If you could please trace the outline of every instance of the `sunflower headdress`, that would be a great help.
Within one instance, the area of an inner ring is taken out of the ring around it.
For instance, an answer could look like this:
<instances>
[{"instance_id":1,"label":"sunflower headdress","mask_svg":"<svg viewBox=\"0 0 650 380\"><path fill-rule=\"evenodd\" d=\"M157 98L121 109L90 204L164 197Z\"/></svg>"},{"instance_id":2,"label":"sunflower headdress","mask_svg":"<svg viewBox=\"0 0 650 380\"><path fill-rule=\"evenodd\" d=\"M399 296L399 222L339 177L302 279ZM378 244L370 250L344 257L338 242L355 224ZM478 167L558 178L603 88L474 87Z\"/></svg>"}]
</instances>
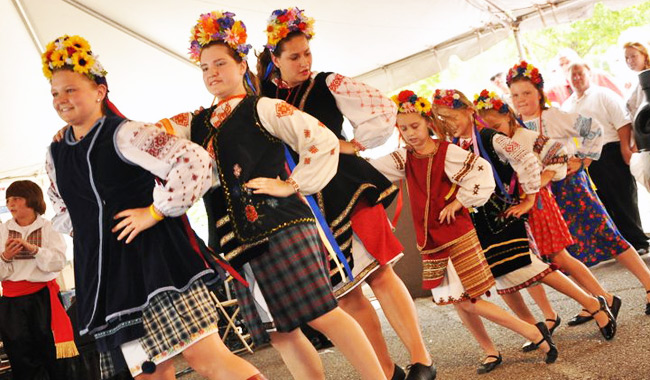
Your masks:
<instances>
[{"instance_id":1,"label":"sunflower headdress","mask_svg":"<svg viewBox=\"0 0 650 380\"><path fill-rule=\"evenodd\" d=\"M408 90L403 90L397 95L392 96L391 98L395 103L398 107L398 113L418 113L424 116L431 116L431 104L426 98L420 97L412 91Z\"/></svg>"},{"instance_id":2,"label":"sunflower headdress","mask_svg":"<svg viewBox=\"0 0 650 380\"><path fill-rule=\"evenodd\" d=\"M230 12L213 11L209 13L201 14L196 25L192 28L191 33L189 53L190 59L194 62L199 62L201 49L212 42L218 41L222 41L237 52L239 56L245 59L251 47L250 43L246 45L247 35L245 24L241 21L234 19L235 14Z\"/></svg>"},{"instance_id":3,"label":"sunflower headdress","mask_svg":"<svg viewBox=\"0 0 650 380\"><path fill-rule=\"evenodd\" d=\"M289 33L298 31L304 33L307 39L311 39L314 35L314 19L305 15L303 10L296 7L292 7L285 9L277 9L273 11L267 22L266 35L267 33L267 44L264 46L272 52L275 50L279 41L286 37Z\"/></svg>"},{"instance_id":4,"label":"sunflower headdress","mask_svg":"<svg viewBox=\"0 0 650 380\"><path fill-rule=\"evenodd\" d=\"M542 76L538 69L534 65L530 64L525 61L521 61L521 62L515 65L509 70L506 78L506 82L509 87L515 79L523 77L528 78L538 89L543 90L544 85L544 81Z\"/></svg>"},{"instance_id":5,"label":"sunflower headdress","mask_svg":"<svg viewBox=\"0 0 650 380\"><path fill-rule=\"evenodd\" d=\"M475 94L473 103L477 110L495 110L502 114L507 114L510 109L507 103L503 102L502 98L499 98L497 94L484 89L479 94Z\"/></svg>"},{"instance_id":6,"label":"sunflower headdress","mask_svg":"<svg viewBox=\"0 0 650 380\"><path fill-rule=\"evenodd\" d=\"M47 80L51 80L54 69L68 68L74 71L85 75L95 82L98 77L105 77L107 73L92 52L89 43L84 38L77 35L72 36L64 35L47 44L46 51L42 54L43 72Z\"/></svg>"}]
</instances>

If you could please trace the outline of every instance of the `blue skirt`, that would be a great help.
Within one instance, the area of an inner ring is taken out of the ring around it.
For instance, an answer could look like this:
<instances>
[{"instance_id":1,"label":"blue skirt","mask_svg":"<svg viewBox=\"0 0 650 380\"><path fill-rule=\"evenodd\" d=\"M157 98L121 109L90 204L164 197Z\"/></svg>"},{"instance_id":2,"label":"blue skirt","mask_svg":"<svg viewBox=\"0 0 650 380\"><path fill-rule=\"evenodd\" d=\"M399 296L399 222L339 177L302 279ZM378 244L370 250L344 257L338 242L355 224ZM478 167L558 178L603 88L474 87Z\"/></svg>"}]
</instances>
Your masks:
<instances>
[{"instance_id":1,"label":"blue skirt","mask_svg":"<svg viewBox=\"0 0 650 380\"><path fill-rule=\"evenodd\" d=\"M592 266L602 261L613 258L630 248L630 244L623 238L592 187L588 176L583 169L561 181L552 183L552 191L570 230L577 243L566 248L570 254L578 259L588 266Z\"/></svg>"}]
</instances>

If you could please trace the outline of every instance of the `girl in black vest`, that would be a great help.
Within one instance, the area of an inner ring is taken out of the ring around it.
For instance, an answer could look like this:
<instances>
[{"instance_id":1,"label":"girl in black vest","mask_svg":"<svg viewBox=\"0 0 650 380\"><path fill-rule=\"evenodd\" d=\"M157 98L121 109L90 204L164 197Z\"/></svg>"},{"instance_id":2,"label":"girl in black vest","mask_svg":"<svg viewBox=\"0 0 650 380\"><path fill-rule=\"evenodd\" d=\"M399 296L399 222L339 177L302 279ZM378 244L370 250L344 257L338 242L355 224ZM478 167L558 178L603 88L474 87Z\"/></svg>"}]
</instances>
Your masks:
<instances>
[{"instance_id":1,"label":"girl in black vest","mask_svg":"<svg viewBox=\"0 0 650 380\"><path fill-rule=\"evenodd\" d=\"M295 378L324 379L323 367L317 352L298 328L307 323L329 337L365 379L383 379L384 375L370 344L357 323L339 307L332 291L326 266L327 252L322 242L313 216L302 195L317 192L327 184L336 172L339 147L337 138L314 118L283 101L251 95L255 87L245 59L250 45L246 45L246 30L243 23L234 19L232 13L215 11L201 15L193 30L190 57L200 64L206 89L218 99L217 105L196 114L185 113L160 121L158 125L203 145L215 161L218 181L204 199L212 231L210 244L244 274L248 287L236 282L235 288L244 318L255 342L270 341L278 350ZM285 153L285 143L298 153L297 166L289 172Z\"/></svg>"},{"instance_id":2,"label":"girl in black vest","mask_svg":"<svg viewBox=\"0 0 650 380\"><path fill-rule=\"evenodd\" d=\"M284 100L317 118L339 138L341 156L337 174L318 195L319 204L354 275L354 281L347 281L334 270L331 280L342 307L360 322L374 347L385 373L389 378L403 379L405 375L402 369L392 361L382 334L379 320L373 307L363 294L359 285L365 281L370 285L389 321L410 353L411 365L409 379L429 379L434 377L435 370L429 353L424 345L413 301L401 279L394 272L391 265L401 258L403 248L393 233L384 209L396 195L396 187L357 154L365 149L380 146L393 134L397 112L394 104L378 90L335 73L317 73L311 71L312 58L308 40L314 35L313 26L314 21L297 8L273 10L266 29L268 42L258 59L258 76L261 82L263 95ZM348 142L342 131L344 116L350 121L354 129L354 138ZM336 262L330 262L331 268L335 268Z\"/></svg>"},{"instance_id":3,"label":"girl in black vest","mask_svg":"<svg viewBox=\"0 0 650 380\"><path fill-rule=\"evenodd\" d=\"M485 168L493 172L497 186L490 200L472 214L472 219L485 254L496 281L497 291L519 318L529 323L535 323L535 319L518 291L541 282L546 284L577 301L595 315L605 339L612 339L616 331L616 323L603 297L598 299L587 294L564 275L532 253L524 219L522 219L533 206L540 184L541 166L534 154L502 134L492 129L479 126L479 118L475 107L463 93L457 90L436 90L433 97L433 111L446 127L445 131L456 143L489 161L493 168ZM560 324L559 316L554 312L555 319L547 319L551 333ZM477 107L485 108L486 93L476 100ZM524 347L524 351L536 349L536 345L531 342ZM520 188L524 195L523 200L520 196Z\"/></svg>"},{"instance_id":4,"label":"girl in black vest","mask_svg":"<svg viewBox=\"0 0 650 380\"><path fill-rule=\"evenodd\" d=\"M69 125L61 141L52 143L47 155L46 168L52 183L49 193L57 214L52 223L60 232L73 234L76 293L80 334L94 334L100 354L101 378L107 378L126 368L138 379L174 378L173 356L182 353L190 365L202 375L211 379L264 379L256 368L228 351L218 336L216 309L205 285L214 279L214 270L207 264L204 247L191 229L184 213L209 187L212 181L212 163L206 152L197 145L170 135L153 126L125 120L107 99L106 73L94 56L87 41L80 37L66 35L50 43L43 55L44 73L51 82L54 109Z\"/></svg>"}]
</instances>

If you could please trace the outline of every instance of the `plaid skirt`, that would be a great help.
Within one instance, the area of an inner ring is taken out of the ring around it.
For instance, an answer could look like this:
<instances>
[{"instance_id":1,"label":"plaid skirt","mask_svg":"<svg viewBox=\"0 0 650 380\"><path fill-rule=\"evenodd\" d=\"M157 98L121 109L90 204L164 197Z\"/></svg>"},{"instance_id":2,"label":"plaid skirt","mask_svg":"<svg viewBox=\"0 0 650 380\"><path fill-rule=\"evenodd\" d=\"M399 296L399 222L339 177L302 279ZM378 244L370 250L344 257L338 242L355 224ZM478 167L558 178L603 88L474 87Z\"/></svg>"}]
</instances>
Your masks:
<instances>
[{"instance_id":1,"label":"plaid skirt","mask_svg":"<svg viewBox=\"0 0 650 380\"><path fill-rule=\"evenodd\" d=\"M142 373L142 365L146 360L158 364L167 360L180 353L201 339L213 333L218 333L217 321L218 317L216 306L210 296L209 291L203 281L199 279L191 284L188 289L182 292L170 291L163 292L153 297L143 312L143 323L145 330L145 336L136 340L121 345L121 350L130 372L133 377ZM112 358L108 353L100 353L101 379L113 377L117 372Z\"/></svg>"},{"instance_id":2,"label":"plaid skirt","mask_svg":"<svg viewBox=\"0 0 650 380\"><path fill-rule=\"evenodd\" d=\"M314 224L300 224L283 229L269 237L269 250L249 262L255 282L254 283L264 299L256 302L255 289L248 288L234 281L234 287L244 320L255 344L262 344L271 341L267 331L289 332L323 315L337 307L337 302L332 291L328 271L328 262L325 249ZM268 322L267 310L273 324ZM266 309L260 311L260 304Z\"/></svg>"}]
</instances>

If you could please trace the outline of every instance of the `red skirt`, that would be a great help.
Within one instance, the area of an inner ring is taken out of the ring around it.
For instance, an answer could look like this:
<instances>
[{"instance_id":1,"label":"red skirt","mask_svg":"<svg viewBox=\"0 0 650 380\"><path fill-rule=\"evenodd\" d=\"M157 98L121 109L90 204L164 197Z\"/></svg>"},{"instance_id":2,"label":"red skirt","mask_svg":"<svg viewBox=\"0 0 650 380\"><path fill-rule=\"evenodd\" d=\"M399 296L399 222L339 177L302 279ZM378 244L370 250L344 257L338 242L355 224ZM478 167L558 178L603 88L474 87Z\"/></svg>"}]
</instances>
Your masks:
<instances>
[{"instance_id":1,"label":"red skirt","mask_svg":"<svg viewBox=\"0 0 650 380\"><path fill-rule=\"evenodd\" d=\"M574 244L574 240L571 234L556 202L549 190L545 187L538 192L535 204L529 212L529 217L528 221L536 244L540 255L546 257L558 252L570 245Z\"/></svg>"},{"instance_id":2,"label":"red skirt","mask_svg":"<svg viewBox=\"0 0 650 380\"><path fill-rule=\"evenodd\" d=\"M359 238L368 252L378 261L380 265L385 265L390 262L403 252L403 247L393 233L392 227L384 208L380 203L373 206L369 206L367 201L361 199L353 210L351 216L351 226L353 231Z\"/></svg>"}]
</instances>

